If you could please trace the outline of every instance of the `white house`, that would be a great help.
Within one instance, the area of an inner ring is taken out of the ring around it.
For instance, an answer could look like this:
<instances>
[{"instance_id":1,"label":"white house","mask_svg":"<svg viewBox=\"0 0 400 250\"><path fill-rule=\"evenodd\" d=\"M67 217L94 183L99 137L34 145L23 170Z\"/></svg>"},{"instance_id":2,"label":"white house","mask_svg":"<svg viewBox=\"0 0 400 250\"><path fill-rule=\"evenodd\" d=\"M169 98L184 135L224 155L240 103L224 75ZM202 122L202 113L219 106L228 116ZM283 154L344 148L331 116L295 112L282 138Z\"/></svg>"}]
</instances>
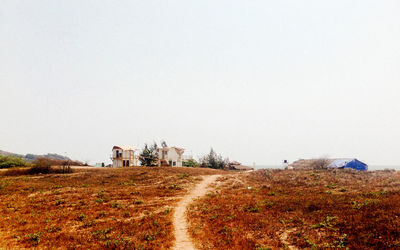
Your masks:
<instances>
[{"instance_id":1,"label":"white house","mask_svg":"<svg viewBox=\"0 0 400 250\"><path fill-rule=\"evenodd\" d=\"M133 147L127 146L114 146L112 150L112 154L111 158L113 162L112 167L127 167L134 166L136 162L135 159L135 150Z\"/></svg>"},{"instance_id":2,"label":"white house","mask_svg":"<svg viewBox=\"0 0 400 250\"><path fill-rule=\"evenodd\" d=\"M165 166L173 166L182 167L182 156L184 152L184 150L183 148L173 147L164 147L158 149L158 153L160 161L160 165Z\"/></svg>"}]
</instances>

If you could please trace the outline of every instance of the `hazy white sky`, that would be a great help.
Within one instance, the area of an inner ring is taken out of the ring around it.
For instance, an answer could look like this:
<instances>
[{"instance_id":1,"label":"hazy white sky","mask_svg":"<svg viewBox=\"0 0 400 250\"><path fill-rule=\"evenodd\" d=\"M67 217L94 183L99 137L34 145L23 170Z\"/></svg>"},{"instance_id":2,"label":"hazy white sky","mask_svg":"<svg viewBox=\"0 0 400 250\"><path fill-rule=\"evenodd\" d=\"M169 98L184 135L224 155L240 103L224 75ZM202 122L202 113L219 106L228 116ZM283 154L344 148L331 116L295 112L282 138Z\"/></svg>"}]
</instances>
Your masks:
<instances>
[{"instance_id":1,"label":"hazy white sky","mask_svg":"<svg viewBox=\"0 0 400 250\"><path fill-rule=\"evenodd\" d=\"M108 161L112 146L120 144L142 147L144 143L165 139L169 144L184 147L197 156L207 153L211 147L231 159L245 163L280 164L282 160L324 156L337 157L356 157L370 164L400 165L400 0L272 1L214 1L164 1L122 1L0 0L0 149L20 153L65 153L75 159L97 162Z\"/></svg>"}]
</instances>

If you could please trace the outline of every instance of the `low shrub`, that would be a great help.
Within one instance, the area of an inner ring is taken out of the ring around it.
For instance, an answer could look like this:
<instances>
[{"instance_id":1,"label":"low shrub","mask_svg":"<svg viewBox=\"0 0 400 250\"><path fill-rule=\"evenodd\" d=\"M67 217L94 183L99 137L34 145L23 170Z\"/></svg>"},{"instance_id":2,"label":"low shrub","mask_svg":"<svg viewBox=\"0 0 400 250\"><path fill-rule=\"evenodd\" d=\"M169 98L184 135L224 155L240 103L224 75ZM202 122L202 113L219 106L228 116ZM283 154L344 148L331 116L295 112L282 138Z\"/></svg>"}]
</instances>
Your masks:
<instances>
[{"instance_id":1,"label":"low shrub","mask_svg":"<svg viewBox=\"0 0 400 250\"><path fill-rule=\"evenodd\" d=\"M38 233L27 234L26 237L29 241L31 241L34 246L37 246L40 242L40 238L42 234L42 232L36 232Z\"/></svg>"},{"instance_id":2,"label":"low shrub","mask_svg":"<svg viewBox=\"0 0 400 250\"><path fill-rule=\"evenodd\" d=\"M30 168L12 169L8 170L4 175L9 176L30 175L41 174L65 173L71 173L73 172L70 166L68 161L52 160L53 159L43 158L39 158L35 160Z\"/></svg>"},{"instance_id":3,"label":"low shrub","mask_svg":"<svg viewBox=\"0 0 400 250\"><path fill-rule=\"evenodd\" d=\"M22 167L28 166L24 159L20 158L21 157L11 156L6 156L0 155L0 169L5 168Z\"/></svg>"}]
</instances>

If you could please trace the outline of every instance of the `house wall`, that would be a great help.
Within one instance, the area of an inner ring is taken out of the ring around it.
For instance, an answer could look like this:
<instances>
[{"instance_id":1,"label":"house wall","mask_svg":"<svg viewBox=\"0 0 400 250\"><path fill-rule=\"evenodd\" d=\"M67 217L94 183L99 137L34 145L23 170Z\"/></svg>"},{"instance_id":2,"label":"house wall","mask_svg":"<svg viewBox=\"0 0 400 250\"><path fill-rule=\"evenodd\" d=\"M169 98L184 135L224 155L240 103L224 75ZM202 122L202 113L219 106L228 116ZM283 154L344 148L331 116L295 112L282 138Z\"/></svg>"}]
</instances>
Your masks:
<instances>
[{"instance_id":1,"label":"house wall","mask_svg":"<svg viewBox=\"0 0 400 250\"><path fill-rule=\"evenodd\" d=\"M175 162L177 167L182 167L182 157L178 154L174 148L171 148L167 150L167 155L164 156L164 158L162 153L165 149L160 148L158 152L159 154L159 158L161 159L165 159L168 163L170 160L172 163ZM173 164L170 165L173 166Z\"/></svg>"},{"instance_id":2,"label":"house wall","mask_svg":"<svg viewBox=\"0 0 400 250\"><path fill-rule=\"evenodd\" d=\"M122 162L123 164L122 160L117 159L113 159L113 162L112 167L114 168L118 167L122 167Z\"/></svg>"},{"instance_id":3,"label":"house wall","mask_svg":"<svg viewBox=\"0 0 400 250\"><path fill-rule=\"evenodd\" d=\"M134 152L135 151L131 150L113 149L112 152L113 162L112 166L115 167L123 167L123 163L124 159L125 161L129 160L129 166L134 166L135 162L134 156ZM122 153L122 158L117 158L117 152L120 153Z\"/></svg>"}]
</instances>

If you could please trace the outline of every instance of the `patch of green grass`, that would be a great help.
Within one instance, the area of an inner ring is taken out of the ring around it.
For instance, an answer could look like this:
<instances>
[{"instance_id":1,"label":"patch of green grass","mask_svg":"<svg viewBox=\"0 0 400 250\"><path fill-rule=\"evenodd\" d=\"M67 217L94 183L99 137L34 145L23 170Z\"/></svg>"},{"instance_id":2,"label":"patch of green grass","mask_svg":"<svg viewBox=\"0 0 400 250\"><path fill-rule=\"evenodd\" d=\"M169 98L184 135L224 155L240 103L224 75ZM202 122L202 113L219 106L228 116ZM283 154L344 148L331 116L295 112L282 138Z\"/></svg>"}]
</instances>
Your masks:
<instances>
[{"instance_id":1,"label":"patch of green grass","mask_svg":"<svg viewBox=\"0 0 400 250\"><path fill-rule=\"evenodd\" d=\"M106 214L106 211L100 211L98 215L98 218L102 218L106 216L107 212Z\"/></svg>"},{"instance_id":2,"label":"patch of green grass","mask_svg":"<svg viewBox=\"0 0 400 250\"><path fill-rule=\"evenodd\" d=\"M6 187L10 185L12 182L8 180L3 180L5 181L0 181L0 190L6 189Z\"/></svg>"},{"instance_id":3,"label":"patch of green grass","mask_svg":"<svg viewBox=\"0 0 400 250\"><path fill-rule=\"evenodd\" d=\"M332 183L325 186L330 189L335 189L336 188L336 184L334 183Z\"/></svg>"},{"instance_id":4,"label":"patch of green grass","mask_svg":"<svg viewBox=\"0 0 400 250\"><path fill-rule=\"evenodd\" d=\"M261 205L268 208L268 207L272 207L275 203L271 201L267 200L263 200L261 203Z\"/></svg>"},{"instance_id":5,"label":"patch of green grass","mask_svg":"<svg viewBox=\"0 0 400 250\"><path fill-rule=\"evenodd\" d=\"M312 229L321 228L330 228L334 226L335 224L336 219L337 221L337 217L335 216L327 216L324 221L321 222L313 225L311 227Z\"/></svg>"},{"instance_id":6,"label":"patch of green grass","mask_svg":"<svg viewBox=\"0 0 400 250\"><path fill-rule=\"evenodd\" d=\"M172 210L168 208L166 209L165 209L163 213L165 215L167 214Z\"/></svg>"},{"instance_id":7,"label":"patch of green grass","mask_svg":"<svg viewBox=\"0 0 400 250\"><path fill-rule=\"evenodd\" d=\"M259 245L261 244L256 244L255 247L256 250L270 250L273 248L263 245L264 244Z\"/></svg>"},{"instance_id":8,"label":"patch of green grass","mask_svg":"<svg viewBox=\"0 0 400 250\"><path fill-rule=\"evenodd\" d=\"M189 177L189 174L185 173L182 173L178 175L178 178L181 179L188 177Z\"/></svg>"},{"instance_id":9,"label":"patch of green grass","mask_svg":"<svg viewBox=\"0 0 400 250\"><path fill-rule=\"evenodd\" d=\"M42 232L36 232L38 233L27 234L25 237L30 241L31 241L34 246L36 246L40 243L40 239L42 234Z\"/></svg>"},{"instance_id":10,"label":"patch of green grass","mask_svg":"<svg viewBox=\"0 0 400 250\"><path fill-rule=\"evenodd\" d=\"M150 241L154 241L155 239L155 235L151 233L145 233L143 236L143 240Z\"/></svg>"},{"instance_id":11,"label":"patch of green grass","mask_svg":"<svg viewBox=\"0 0 400 250\"><path fill-rule=\"evenodd\" d=\"M136 186L136 182L135 184L133 180L128 181L130 182L120 182L119 185L130 186Z\"/></svg>"},{"instance_id":12,"label":"patch of green grass","mask_svg":"<svg viewBox=\"0 0 400 250\"><path fill-rule=\"evenodd\" d=\"M49 233L52 233L61 231L61 227L57 226L54 226L52 227L44 229Z\"/></svg>"},{"instance_id":13,"label":"patch of green grass","mask_svg":"<svg viewBox=\"0 0 400 250\"><path fill-rule=\"evenodd\" d=\"M329 243L325 244L325 247L332 248L342 248L349 249L349 248L345 246L348 244L347 236L348 238L347 234L344 234L337 239L339 240L335 240L333 243Z\"/></svg>"},{"instance_id":14,"label":"patch of green grass","mask_svg":"<svg viewBox=\"0 0 400 250\"><path fill-rule=\"evenodd\" d=\"M122 205L117 202L113 202L111 205L112 208L122 208Z\"/></svg>"},{"instance_id":15,"label":"patch of green grass","mask_svg":"<svg viewBox=\"0 0 400 250\"><path fill-rule=\"evenodd\" d=\"M61 199L60 199L56 201L56 205L66 204L65 203L65 201Z\"/></svg>"},{"instance_id":16,"label":"patch of green grass","mask_svg":"<svg viewBox=\"0 0 400 250\"><path fill-rule=\"evenodd\" d=\"M258 206L248 205L250 206L245 206L243 207L243 211L247 212L256 213L261 212L261 208L257 207Z\"/></svg>"},{"instance_id":17,"label":"patch of green grass","mask_svg":"<svg viewBox=\"0 0 400 250\"><path fill-rule=\"evenodd\" d=\"M106 228L102 230L97 230L94 232L92 232L93 237L97 239L99 239L105 241L109 239L108 233L109 234L113 229L113 227L108 227L110 228Z\"/></svg>"},{"instance_id":18,"label":"patch of green grass","mask_svg":"<svg viewBox=\"0 0 400 250\"><path fill-rule=\"evenodd\" d=\"M85 222L84 223L82 227L85 228L91 227L97 224L96 223L94 220L90 220Z\"/></svg>"},{"instance_id":19,"label":"patch of green grass","mask_svg":"<svg viewBox=\"0 0 400 250\"><path fill-rule=\"evenodd\" d=\"M207 196L211 198L216 196L216 194L214 193L207 193Z\"/></svg>"},{"instance_id":20,"label":"patch of green grass","mask_svg":"<svg viewBox=\"0 0 400 250\"><path fill-rule=\"evenodd\" d=\"M83 214L81 214L77 216L77 220L81 221L85 220L87 216L86 215L82 213Z\"/></svg>"}]
</instances>

